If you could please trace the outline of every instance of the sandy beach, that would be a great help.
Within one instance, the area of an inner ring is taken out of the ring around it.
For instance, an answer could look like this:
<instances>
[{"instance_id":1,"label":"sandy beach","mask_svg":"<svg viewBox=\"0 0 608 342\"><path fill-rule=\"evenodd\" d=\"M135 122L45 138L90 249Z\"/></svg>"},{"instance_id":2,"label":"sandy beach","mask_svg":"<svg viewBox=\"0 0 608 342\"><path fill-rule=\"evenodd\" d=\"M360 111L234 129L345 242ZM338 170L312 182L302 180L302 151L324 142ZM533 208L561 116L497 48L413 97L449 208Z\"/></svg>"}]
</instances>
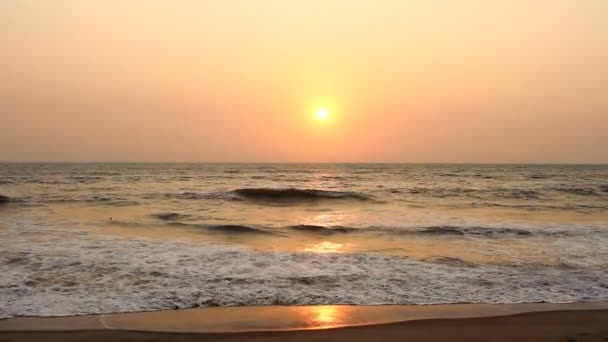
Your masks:
<instances>
[{"instance_id":1,"label":"sandy beach","mask_svg":"<svg viewBox=\"0 0 608 342\"><path fill-rule=\"evenodd\" d=\"M157 312L46 318L17 318L0 321L0 341L231 341L375 341L379 339L386 341L584 341L608 341L608 303L577 303L571 304L548 304L478 305L474 304L419 306L400 305L390 306L330 306L211 308Z\"/></svg>"}]
</instances>

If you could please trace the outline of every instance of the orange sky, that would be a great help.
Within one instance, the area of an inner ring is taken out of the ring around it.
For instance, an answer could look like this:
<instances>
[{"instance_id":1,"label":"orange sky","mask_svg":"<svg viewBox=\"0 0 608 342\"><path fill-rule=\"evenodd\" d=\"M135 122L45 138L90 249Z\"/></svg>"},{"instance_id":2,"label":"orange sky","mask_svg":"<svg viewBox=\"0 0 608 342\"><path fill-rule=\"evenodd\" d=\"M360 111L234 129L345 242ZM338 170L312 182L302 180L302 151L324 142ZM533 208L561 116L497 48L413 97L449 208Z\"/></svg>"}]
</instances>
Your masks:
<instances>
[{"instance_id":1,"label":"orange sky","mask_svg":"<svg viewBox=\"0 0 608 342\"><path fill-rule=\"evenodd\" d=\"M352 0L302 1L268 0L216 1L23 0L0 2L0 161L130 161L465 162L608 163L608 0L475 1L471 0L356 1ZM315 119L315 109L326 105L331 117L323 123Z\"/></svg>"}]
</instances>

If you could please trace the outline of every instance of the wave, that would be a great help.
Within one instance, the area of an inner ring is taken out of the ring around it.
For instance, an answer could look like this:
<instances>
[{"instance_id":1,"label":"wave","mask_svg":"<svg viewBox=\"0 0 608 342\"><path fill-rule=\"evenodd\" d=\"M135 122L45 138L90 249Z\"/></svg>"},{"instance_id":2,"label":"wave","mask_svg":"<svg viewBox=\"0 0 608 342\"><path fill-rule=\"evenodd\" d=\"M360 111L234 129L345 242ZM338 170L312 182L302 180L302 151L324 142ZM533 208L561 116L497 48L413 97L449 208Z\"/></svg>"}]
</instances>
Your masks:
<instances>
[{"instance_id":1,"label":"wave","mask_svg":"<svg viewBox=\"0 0 608 342\"><path fill-rule=\"evenodd\" d=\"M477 263L464 260L460 258L449 256L433 256L421 259L420 261L437 264L441 264L456 267L466 267L470 268L481 267L503 267L543 269L576 270L577 266L573 264L561 261L557 262L549 262L545 263L522 261L515 262L505 261L497 261L487 260L481 263Z\"/></svg>"},{"instance_id":2,"label":"wave","mask_svg":"<svg viewBox=\"0 0 608 342\"><path fill-rule=\"evenodd\" d=\"M24 181L24 183L46 184L53 185L60 185L73 184L73 182L64 181L60 180L55 180L37 179L32 179Z\"/></svg>"},{"instance_id":3,"label":"wave","mask_svg":"<svg viewBox=\"0 0 608 342\"><path fill-rule=\"evenodd\" d=\"M125 206L136 205L140 203L130 200L126 198L117 198L102 196L94 196L89 198L77 198L79 197L71 198L52 198L47 200L48 203L88 203L93 205L116 206L116 207Z\"/></svg>"},{"instance_id":4,"label":"wave","mask_svg":"<svg viewBox=\"0 0 608 342\"><path fill-rule=\"evenodd\" d=\"M187 218L189 216L188 215L181 214L177 213L170 212L172 213L158 213L152 214L152 216L158 219L166 221L173 221Z\"/></svg>"},{"instance_id":5,"label":"wave","mask_svg":"<svg viewBox=\"0 0 608 342\"><path fill-rule=\"evenodd\" d=\"M553 190L566 193L584 196L596 196L600 195L596 190L592 188L574 187L556 187L558 188L553 188ZM601 185L599 189L602 193L603 191Z\"/></svg>"},{"instance_id":6,"label":"wave","mask_svg":"<svg viewBox=\"0 0 608 342\"><path fill-rule=\"evenodd\" d=\"M248 225L232 224L221 225L207 224L192 224L177 222L172 222L171 226L188 228L192 228L203 229L212 232L231 234L252 234L273 235L277 235L279 234L257 227Z\"/></svg>"},{"instance_id":7,"label":"wave","mask_svg":"<svg viewBox=\"0 0 608 342\"><path fill-rule=\"evenodd\" d=\"M325 200L348 200L369 201L372 197L359 193L355 192L335 191L312 189L286 188L243 188L234 190L233 189L232 193L242 199L261 202L272 202L277 203L284 202L305 202Z\"/></svg>"},{"instance_id":8,"label":"wave","mask_svg":"<svg viewBox=\"0 0 608 342\"><path fill-rule=\"evenodd\" d=\"M442 264L458 267L475 267L476 265L472 263L463 260L459 258L443 256L435 256L427 258L426 258L421 261Z\"/></svg>"},{"instance_id":9,"label":"wave","mask_svg":"<svg viewBox=\"0 0 608 342\"><path fill-rule=\"evenodd\" d=\"M160 220L171 221L163 224L132 221L127 221L115 220L111 218L105 223L108 225L114 225L124 227L159 228L168 227L192 229L198 229L214 233L235 234L252 234L275 235L280 235L280 234L263 228L251 225L231 224L211 224L189 223L174 221L172 218L177 216L180 217L186 216L175 213L163 213L159 214L153 214L154 217L167 217Z\"/></svg>"},{"instance_id":10,"label":"wave","mask_svg":"<svg viewBox=\"0 0 608 342\"><path fill-rule=\"evenodd\" d=\"M534 268L493 265L471 265L463 260L441 256L419 261L404 257L367 254L335 254L330 257L314 253L261 251L230 245L152 241L104 237L93 239L69 239L57 241L61 253L49 254L48 241L18 241L17 249L7 249L8 241L0 238L0 253L3 271L3 285L0 290L4 302L0 309L0 318L19 316L51 316L134 311L145 311L202 306L350 304L369 305L386 304L494 303L605 301L608 297L608 276L603 268L587 269L546 268L541 265Z\"/></svg>"},{"instance_id":11,"label":"wave","mask_svg":"<svg viewBox=\"0 0 608 342\"><path fill-rule=\"evenodd\" d=\"M62 204L81 204L93 207L97 206L104 207L119 207L136 206L140 204L140 202L124 199L115 199L109 198L93 199L95 198L87 199L83 199L73 198L75 199L65 198L41 200L36 198L28 197L24 197L18 200L30 205L36 205L53 204L57 203ZM11 202L18 202L14 198Z\"/></svg>"},{"instance_id":12,"label":"wave","mask_svg":"<svg viewBox=\"0 0 608 342\"><path fill-rule=\"evenodd\" d=\"M334 227L315 225L308 225L304 224L302 225L297 225L288 227L293 230L306 232L309 233L313 233L325 235L330 235L336 233L347 233L352 232L358 230L355 228L340 226L332 226Z\"/></svg>"},{"instance_id":13,"label":"wave","mask_svg":"<svg viewBox=\"0 0 608 342\"><path fill-rule=\"evenodd\" d=\"M505 228L462 226L399 227L379 226L360 227L330 226L303 224L284 227L262 227L257 225L241 224L210 224L181 222L177 220L187 216L177 213L160 213L151 215L163 221L171 221L164 224L146 224L138 222L126 222L112 219L108 224L130 227L168 227L202 229L209 232L232 234L253 234L282 235L287 231L291 231L324 236L338 234L367 233L376 233L395 236L404 235L467 237L466 236L489 238L522 238L538 236L553 236L576 235L575 231L559 230L530 230L519 228Z\"/></svg>"},{"instance_id":14,"label":"wave","mask_svg":"<svg viewBox=\"0 0 608 342\"><path fill-rule=\"evenodd\" d=\"M211 231L218 231L223 233L238 234L246 233L249 234L274 234L271 232L265 231L265 230L245 225L210 225L206 226L203 226L207 229Z\"/></svg>"},{"instance_id":15,"label":"wave","mask_svg":"<svg viewBox=\"0 0 608 342\"><path fill-rule=\"evenodd\" d=\"M139 222L130 222L126 221L116 220L111 217L110 216L109 221L106 222L106 225L112 225L124 227L142 227L145 225Z\"/></svg>"},{"instance_id":16,"label":"wave","mask_svg":"<svg viewBox=\"0 0 608 342\"><path fill-rule=\"evenodd\" d=\"M459 237L472 237L492 239L511 238L548 237L573 236L582 235L591 233L605 235L608 231L598 230L544 229L530 229L507 227L457 226L424 226L414 227L380 226L351 227L347 226L329 226L305 224L286 226L263 226L252 224L217 224L181 222L179 219L191 216L170 212L150 215L168 223L155 223L129 222L117 220L111 220L106 224L128 227L170 227L192 229L198 229L213 233L236 234L259 234L285 236L289 231L313 235L324 236L339 234L364 234L369 233L390 236Z\"/></svg>"},{"instance_id":17,"label":"wave","mask_svg":"<svg viewBox=\"0 0 608 342\"><path fill-rule=\"evenodd\" d=\"M390 189L389 192L394 193L400 193L405 192L409 194L425 196L436 198L470 198L490 200L493 199L519 199L523 200L538 199L545 199L555 196L555 192L563 193L582 196L604 196L608 191L608 185L599 185L601 186L581 187L554 187L542 189L520 189L498 188L481 189L463 188L415 187L404 189Z\"/></svg>"},{"instance_id":18,"label":"wave","mask_svg":"<svg viewBox=\"0 0 608 342\"><path fill-rule=\"evenodd\" d=\"M91 201L96 202L108 202L113 201L113 199L109 197L97 196L93 196L91 200Z\"/></svg>"},{"instance_id":19,"label":"wave","mask_svg":"<svg viewBox=\"0 0 608 342\"><path fill-rule=\"evenodd\" d=\"M452 173L441 173L437 174L437 176L442 177L458 177L459 175L460 174Z\"/></svg>"},{"instance_id":20,"label":"wave","mask_svg":"<svg viewBox=\"0 0 608 342\"><path fill-rule=\"evenodd\" d=\"M477 203L472 203L464 205L449 205L453 208L469 208L492 207L509 208L530 211L550 211L555 210L559 211L561 210L585 212L603 211L608 210L608 206L589 204L572 204L570 203L562 205L548 205L537 204L533 205L519 204L506 204L487 202L479 202Z\"/></svg>"},{"instance_id":21,"label":"wave","mask_svg":"<svg viewBox=\"0 0 608 342\"><path fill-rule=\"evenodd\" d=\"M521 238L537 236L548 236L575 235L575 232L563 230L530 230L519 228L474 227L466 226L440 226L418 227L380 227L376 226L353 228L355 227L310 225L303 224L288 227L289 229L306 233L323 235L356 233L374 232L389 235L420 235L427 236L431 235L440 236L472 236L490 238L503 238L516 237Z\"/></svg>"},{"instance_id":22,"label":"wave","mask_svg":"<svg viewBox=\"0 0 608 342\"><path fill-rule=\"evenodd\" d=\"M465 197L480 199L498 198L503 199L536 199L542 196L538 191L526 189L506 189L502 188L490 189L478 189L456 188L442 188L434 187L430 188L414 187L413 188L403 189L410 194L419 195L423 195L438 198ZM398 193L402 191L396 189L392 189L391 192Z\"/></svg>"},{"instance_id":23,"label":"wave","mask_svg":"<svg viewBox=\"0 0 608 342\"><path fill-rule=\"evenodd\" d=\"M220 199L225 199L226 197L225 193L220 193L214 192L208 193L204 193L192 191L185 191L183 192L177 192L159 193L161 194L154 193L150 193L146 194L141 198L154 200L157 199L184 200L197 200Z\"/></svg>"},{"instance_id":24,"label":"wave","mask_svg":"<svg viewBox=\"0 0 608 342\"><path fill-rule=\"evenodd\" d=\"M76 182L83 183L87 183L96 182L104 179L104 177L96 176L83 176L75 175L73 176L68 176L67 178Z\"/></svg>"},{"instance_id":25,"label":"wave","mask_svg":"<svg viewBox=\"0 0 608 342\"><path fill-rule=\"evenodd\" d=\"M284 231L285 229L310 234L325 235L362 233L376 233L395 236L404 235L437 236L476 237L491 238L524 238L541 236L545 237L572 236L591 233L602 234L608 233L600 230L583 230L579 231L563 229L533 229L498 227L464 226L444 226L410 227L371 226L363 227L329 226L301 224L286 227L272 228L266 228L272 230ZM264 232L270 233L270 231L264 230Z\"/></svg>"},{"instance_id":26,"label":"wave","mask_svg":"<svg viewBox=\"0 0 608 342\"><path fill-rule=\"evenodd\" d=\"M547 179L552 177L551 175L541 174L534 174L527 176L532 179Z\"/></svg>"},{"instance_id":27,"label":"wave","mask_svg":"<svg viewBox=\"0 0 608 342\"><path fill-rule=\"evenodd\" d=\"M488 237L525 237L534 236L533 232L528 230L515 228L500 228L478 227L440 226L432 226L405 231L405 233L410 234L435 235L452 235L461 236L470 235ZM543 231L541 234L544 234L549 232Z\"/></svg>"},{"instance_id":28,"label":"wave","mask_svg":"<svg viewBox=\"0 0 608 342\"><path fill-rule=\"evenodd\" d=\"M276 235L275 233L259 228L253 226L233 224L224 225L202 224L196 224L177 222L171 222L167 224L173 227L184 228L203 229L211 232L231 234L255 234ZM111 220L106 224L127 227L167 227L167 225L147 224L139 222L129 222L117 220Z\"/></svg>"},{"instance_id":29,"label":"wave","mask_svg":"<svg viewBox=\"0 0 608 342\"><path fill-rule=\"evenodd\" d=\"M503 189L498 195L498 197L506 198L519 199L535 199L540 197L540 195L537 191L531 190L521 190L523 189L516 190L518 189L511 190L507 189Z\"/></svg>"},{"instance_id":30,"label":"wave","mask_svg":"<svg viewBox=\"0 0 608 342\"><path fill-rule=\"evenodd\" d=\"M606 234L607 232L600 230L575 230L559 228L543 229L531 229L502 227L448 226L408 227L374 226L359 227L337 226L328 226L304 224L280 227L262 227L258 225L242 224L230 224L222 225L191 223L173 221L168 224L176 227L195 228L204 229L208 231L236 234L241 233L254 233L258 234L283 235L288 231L323 236L339 234L361 234L370 233L391 236L406 236L443 237L472 237L492 239L513 238L550 237L586 235L591 233L596 234Z\"/></svg>"},{"instance_id":31,"label":"wave","mask_svg":"<svg viewBox=\"0 0 608 342\"><path fill-rule=\"evenodd\" d=\"M204 199L205 197L204 195L196 192L182 192L184 193L172 194L168 195L168 197L173 197L179 199L195 200L200 199Z\"/></svg>"}]
</instances>

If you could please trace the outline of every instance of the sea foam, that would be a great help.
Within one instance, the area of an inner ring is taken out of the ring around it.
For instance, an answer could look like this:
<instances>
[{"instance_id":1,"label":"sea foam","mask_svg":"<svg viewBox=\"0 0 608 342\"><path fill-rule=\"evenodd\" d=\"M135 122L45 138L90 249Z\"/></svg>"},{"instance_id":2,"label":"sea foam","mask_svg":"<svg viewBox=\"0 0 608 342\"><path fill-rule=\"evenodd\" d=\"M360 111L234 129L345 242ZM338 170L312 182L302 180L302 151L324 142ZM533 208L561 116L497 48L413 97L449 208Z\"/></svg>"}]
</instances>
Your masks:
<instances>
[{"instance_id":1,"label":"sea foam","mask_svg":"<svg viewBox=\"0 0 608 342\"><path fill-rule=\"evenodd\" d=\"M603 268L569 268L534 265L474 265L454 259L437 257L422 261L396 256L373 254L335 254L330 253L257 251L246 247L224 244L173 242L143 239L130 239L94 234L86 230L67 231L58 228L37 226L35 232L45 235L45 239L31 239L31 225L13 223L3 230L0 242L0 271L3 275L0 279L0 317L29 316L55 316L99 313L141 311L205 306L327 304L401 304L476 303L563 302L608 300L608 273ZM8 236L14 237L9 243Z\"/></svg>"}]
</instances>

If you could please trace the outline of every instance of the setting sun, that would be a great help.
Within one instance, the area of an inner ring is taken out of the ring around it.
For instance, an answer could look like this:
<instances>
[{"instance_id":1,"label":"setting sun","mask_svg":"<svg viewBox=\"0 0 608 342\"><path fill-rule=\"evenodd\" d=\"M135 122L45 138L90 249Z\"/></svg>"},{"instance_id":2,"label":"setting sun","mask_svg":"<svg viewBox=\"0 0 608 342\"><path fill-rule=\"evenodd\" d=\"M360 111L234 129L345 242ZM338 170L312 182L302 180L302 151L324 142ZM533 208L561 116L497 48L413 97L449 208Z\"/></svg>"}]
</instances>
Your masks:
<instances>
[{"instance_id":1,"label":"setting sun","mask_svg":"<svg viewBox=\"0 0 608 342\"><path fill-rule=\"evenodd\" d=\"M317 109L316 114L317 119L323 121L327 120L329 117L329 111L327 108L323 107Z\"/></svg>"}]
</instances>

